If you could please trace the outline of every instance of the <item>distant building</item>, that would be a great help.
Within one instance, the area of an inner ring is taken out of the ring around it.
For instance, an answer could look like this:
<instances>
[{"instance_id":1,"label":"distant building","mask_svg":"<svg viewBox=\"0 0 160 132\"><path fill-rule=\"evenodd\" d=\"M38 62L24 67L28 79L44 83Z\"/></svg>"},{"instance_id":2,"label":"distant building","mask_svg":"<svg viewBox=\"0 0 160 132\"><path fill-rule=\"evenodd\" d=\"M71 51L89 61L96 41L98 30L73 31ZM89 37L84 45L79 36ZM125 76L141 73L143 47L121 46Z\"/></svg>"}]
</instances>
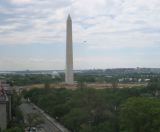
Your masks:
<instances>
[{"instance_id":1,"label":"distant building","mask_svg":"<svg viewBox=\"0 0 160 132\"><path fill-rule=\"evenodd\" d=\"M7 84L7 82L3 80L0 80L0 126L1 130L3 130L7 128L7 126L8 122L11 120L11 92L9 84Z\"/></svg>"},{"instance_id":2,"label":"distant building","mask_svg":"<svg viewBox=\"0 0 160 132\"><path fill-rule=\"evenodd\" d=\"M54 71L53 70L52 74L51 74L53 79L60 76L58 72Z\"/></svg>"},{"instance_id":3,"label":"distant building","mask_svg":"<svg viewBox=\"0 0 160 132\"><path fill-rule=\"evenodd\" d=\"M143 81L142 80L140 77L138 80L139 83Z\"/></svg>"},{"instance_id":4,"label":"distant building","mask_svg":"<svg viewBox=\"0 0 160 132\"><path fill-rule=\"evenodd\" d=\"M145 82L149 82L151 80L149 79L144 79Z\"/></svg>"}]
</instances>

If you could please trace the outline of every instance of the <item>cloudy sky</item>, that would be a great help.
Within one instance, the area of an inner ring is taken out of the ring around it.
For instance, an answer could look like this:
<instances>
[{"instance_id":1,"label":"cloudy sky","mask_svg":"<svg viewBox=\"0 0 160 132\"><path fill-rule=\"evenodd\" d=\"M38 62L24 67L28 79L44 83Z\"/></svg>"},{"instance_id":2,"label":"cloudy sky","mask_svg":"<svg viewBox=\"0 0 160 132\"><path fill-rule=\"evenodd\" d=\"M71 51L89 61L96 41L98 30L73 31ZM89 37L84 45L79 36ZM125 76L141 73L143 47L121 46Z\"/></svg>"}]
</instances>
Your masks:
<instances>
[{"instance_id":1,"label":"cloudy sky","mask_svg":"<svg viewBox=\"0 0 160 132\"><path fill-rule=\"evenodd\" d=\"M74 68L77 69L102 68L136 67L160 67L160 0L0 0L0 70L24 70L28 69L32 70L47 69L65 69L65 43L66 19L68 14L70 13L72 18L73 26L74 57Z\"/></svg>"}]
</instances>

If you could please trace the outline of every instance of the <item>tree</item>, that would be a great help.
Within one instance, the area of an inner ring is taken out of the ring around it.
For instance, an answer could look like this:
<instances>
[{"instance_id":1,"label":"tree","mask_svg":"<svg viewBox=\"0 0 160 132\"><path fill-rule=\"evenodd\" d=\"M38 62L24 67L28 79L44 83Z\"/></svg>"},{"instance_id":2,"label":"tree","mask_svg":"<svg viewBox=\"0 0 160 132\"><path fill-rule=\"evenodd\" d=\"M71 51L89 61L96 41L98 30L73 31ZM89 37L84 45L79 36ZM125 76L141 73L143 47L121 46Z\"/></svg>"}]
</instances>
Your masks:
<instances>
[{"instance_id":1,"label":"tree","mask_svg":"<svg viewBox=\"0 0 160 132\"><path fill-rule=\"evenodd\" d=\"M149 83L147 89L148 87L149 92L153 95L151 96L159 96L160 94L160 80L157 78L153 78Z\"/></svg>"},{"instance_id":2,"label":"tree","mask_svg":"<svg viewBox=\"0 0 160 132\"><path fill-rule=\"evenodd\" d=\"M31 129L31 127L35 127L43 123L44 121L40 116L39 114L35 113L31 113L27 114L27 119L28 125Z\"/></svg>"},{"instance_id":3,"label":"tree","mask_svg":"<svg viewBox=\"0 0 160 132\"><path fill-rule=\"evenodd\" d=\"M122 132L159 132L160 130L160 102L158 99L142 97L132 97L134 98L130 98L122 105L121 106L120 117L121 125L120 123Z\"/></svg>"},{"instance_id":4,"label":"tree","mask_svg":"<svg viewBox=\"0 0 160 132\"><path fill-rule=\"evenodd\" d=\"M115 78L114 77L111 81L112 88L114 89L118 88L118 80Z\"/></svg>"},{"instance_id":5,"label":"tree","mask_svg":"<svg viewBox=\"0 0 160 132\"><path fill-rule=\"evenodd\" d=\"M23 132L23 130L22 129L18 127L13 127L15 128L11 128L3 131L4 132Z\"/></svg>"},{"instance_id":6,"label":"tree","mask_svg":"<svg viewBox=\"0 0 160 132\"><path fill-rule=\"evenodd\" d=\"M46 89L50 88L50 83L48 82L47 81L44 85L45 90Z\"/></svg>"},{"instance_id":7,"label":"tree","mask_svg":"<svg viewBox=\"0 0 160 132\"><path fill-rule=\"evenodd\" d=\"M77 87L82 90L82 89L87 88L87 86L83 80L79 80L77 84Z\"/></svg>"}]
</instances>

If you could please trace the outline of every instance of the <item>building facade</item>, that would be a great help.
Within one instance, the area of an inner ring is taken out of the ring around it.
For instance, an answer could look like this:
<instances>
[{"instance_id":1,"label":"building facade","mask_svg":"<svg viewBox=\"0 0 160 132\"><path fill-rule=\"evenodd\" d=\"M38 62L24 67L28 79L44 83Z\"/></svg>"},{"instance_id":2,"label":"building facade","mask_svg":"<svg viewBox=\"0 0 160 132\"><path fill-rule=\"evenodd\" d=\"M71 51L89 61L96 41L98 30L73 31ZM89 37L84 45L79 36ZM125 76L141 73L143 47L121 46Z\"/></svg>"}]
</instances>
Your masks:
<instances>
[{"instance_id":1,"label":"building facade","mask_svg":"<svg viewBox=\"0 0 160 132\"><path fill-rule=\"evenodd\" d=\"M0 80L0 128L1 130L5 130L7 127L8 122L10 121L12 116L11 115L11 92L9 84L4 80Z\"/></svg>"}]
</instances>

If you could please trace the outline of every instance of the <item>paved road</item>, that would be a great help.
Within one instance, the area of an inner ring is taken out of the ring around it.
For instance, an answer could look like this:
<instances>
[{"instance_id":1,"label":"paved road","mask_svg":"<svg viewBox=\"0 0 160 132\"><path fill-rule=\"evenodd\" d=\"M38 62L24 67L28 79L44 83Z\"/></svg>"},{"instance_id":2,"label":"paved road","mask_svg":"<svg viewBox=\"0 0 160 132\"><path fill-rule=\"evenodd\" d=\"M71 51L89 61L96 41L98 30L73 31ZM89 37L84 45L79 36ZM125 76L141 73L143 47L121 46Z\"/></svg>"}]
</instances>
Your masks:
<instances>
[{"instance_id":1,"label":"paved road","mask_svg":"<svg viewBox=\"0 0 160 132\"><path fill-rule=\"evenodd\" d=\"M39 113L39 115L43 118L44 122L41 126L42 126L41 130L38 131L45 132L69 132L69 131L57 122L52 118L45 113L43 113L45 112L33 104L31 103L24 103L26 102L22 103L20 106L20 110L21 109L24 115L25 118L27 114L32 113Z\"/></svg>"}]
</instances>

